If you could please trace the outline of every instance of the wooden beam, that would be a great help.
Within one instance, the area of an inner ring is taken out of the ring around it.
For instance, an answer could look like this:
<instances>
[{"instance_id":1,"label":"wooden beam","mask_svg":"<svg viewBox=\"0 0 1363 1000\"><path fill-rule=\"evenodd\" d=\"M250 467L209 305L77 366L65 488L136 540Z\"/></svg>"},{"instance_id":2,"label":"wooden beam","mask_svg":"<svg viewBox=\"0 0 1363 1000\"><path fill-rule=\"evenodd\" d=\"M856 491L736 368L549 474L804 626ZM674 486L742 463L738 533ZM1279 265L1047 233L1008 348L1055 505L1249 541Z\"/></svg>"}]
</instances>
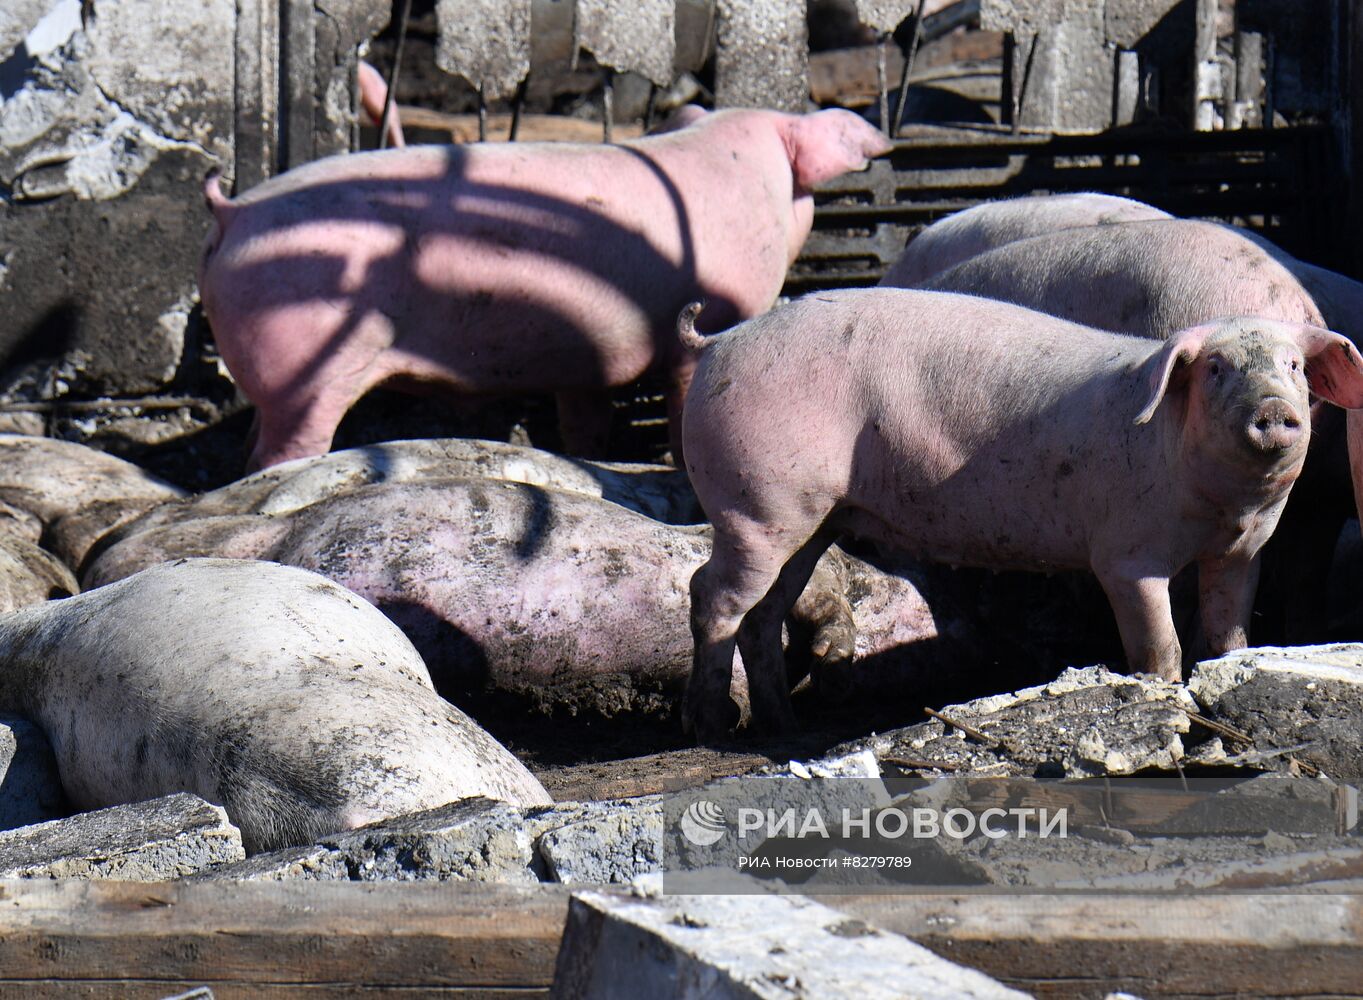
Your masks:
<instances>
[{"instance_id":1,"label":"wooden beam","mask_svg":"<svg viewBox=\"0 0 1363 1000\"><path fill-rule=\"evenodd\" d=\"M1011 985L1047 998L1084 998L1121 990L1146 998L1229 996L1270 996L1281 998L1357 995L1363 963L1363 897L1354 892L1333 894L1063 894L940 896L818 896L821 902L908 937L951 960L976 969Z\"/></svg>"},{"instance_id":2,"label":"wooden beam","mask_svg":"<svg viewBox=\"0 0 1363 1000\"><path fill-rule=\"evenodd\" d=\"M545 995L551 982L570 895L564 887L471 884L26 882L0 882L0 1000L67 996L156 999L207 984L218 1000L234 998L325 998L374 994L490 1000ZM1363 957L1363 896L1352 894L1182 894L1116 895L1040 893L1032 895L820 895L817 900L918 942L954 961L1046 998L1099 996L1120 988L1148 998L1223 995L1294 997L1356 994Z\"/></svg>"},{"instance_id":3,"label":"wooden beam","mask_svg":"<svg viewBox=\"0 0 1363 1000\"><path fill-rule=\"evenodd\" d=\"M229 883L13 882L0 882L0 998L52 995L166 996L192 986L211 984L216 996L353 996L365 986L385 986L404 996L512 996L516 990L549 987L567 910L566 887L465 884ZM125 983L153 983L157 992L117 991Z\"/></svg>"}]
</instances>

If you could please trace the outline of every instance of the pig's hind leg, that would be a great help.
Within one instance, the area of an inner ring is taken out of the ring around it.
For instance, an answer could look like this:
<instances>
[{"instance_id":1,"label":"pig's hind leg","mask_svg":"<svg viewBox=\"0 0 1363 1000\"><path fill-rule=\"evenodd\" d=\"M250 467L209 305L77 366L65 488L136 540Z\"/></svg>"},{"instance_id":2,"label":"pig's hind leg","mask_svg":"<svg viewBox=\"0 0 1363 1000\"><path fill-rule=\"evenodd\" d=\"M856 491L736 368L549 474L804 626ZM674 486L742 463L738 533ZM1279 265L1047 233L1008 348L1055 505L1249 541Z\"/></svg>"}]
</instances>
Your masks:
<instances>
[{"instance_id":1,"label":"pig's hind leg","mask_svg":"<svg viewBox=\"0 0 1363 1000\"><path fill-rule=\"evenodd\" d=\"M702 743L712 743L728 737L738 723L740 711L730 696L734 652L741 623L777 583L791 552L770 537L760 522L728 516L716 520L712 557L693 574L691 582L691 626L695 648L694 659L683 707L683 724ZM780 649L778 616L775 651L753 646L754 662L744 659L755 722L783 724L788 719L761 718L775 700L770 693L778 683L784 683L784 664ZM774 669L782 676L777 680L765 675ZM756 632L744 642L751 643Z\"/></svg>"},{"instance_id":2,"label":"pig's hind leg","mask_svg":"<svg viewBox=\"0 0 1363 1000\"><path fill-rule=\"evenodd\" d=\"M338 422L337 412L331 407L319 403L308 407L290 407L284 410L258 408L255 439L246 467L247 474L294 459L325 454L329 451Z\"/></svg>"}]
</instances>

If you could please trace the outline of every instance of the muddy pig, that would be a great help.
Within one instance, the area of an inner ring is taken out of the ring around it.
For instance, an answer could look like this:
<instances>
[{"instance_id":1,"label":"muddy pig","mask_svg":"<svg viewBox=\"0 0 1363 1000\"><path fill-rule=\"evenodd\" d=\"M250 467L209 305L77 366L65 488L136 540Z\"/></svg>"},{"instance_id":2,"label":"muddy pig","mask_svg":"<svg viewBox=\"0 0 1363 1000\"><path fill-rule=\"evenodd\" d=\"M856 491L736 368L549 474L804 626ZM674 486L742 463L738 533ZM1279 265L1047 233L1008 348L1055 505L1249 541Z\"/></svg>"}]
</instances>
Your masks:
<instances>
[{"instance_id":1,"label":"muddy pig","mask_svg":"<svg viewBox=\"0 0 1363 1000\"><path fill-rule=\"evenodd\" d=\"M47 438L0 434L0 504L33 517L40 525L32 541L40 540L72 569L79 567L90 549L106 532L133 519L146 510L184 496L182 490L160 480L135 465L88 446Z\"/></svg>"},{"instance_id":2,"label":"muddy pig","mask_svg":"<svg viewBox=\"0 0 1363 1000\"><path fill-rule=\"evenodd\" d=\"M128 537L98 558L86 579L97 588L163 562L192 555L267 559L319 572L370 601L397 623L422 654L441 693L456 701L493 691L513 694L543 708L558 705L604 713L669 707L682 691L691 664L688 581L710 554L709 526L669 526L598 498L522 484L480 479L436 479L365 486L285 514L203 517L154 528ZM791 616L793 655L808 660L815 684L822 684L823 656L837 644L855 642L858 658L874 657L880 669L921 676L916 648L939 640L938 616L929 610L914 582L876 569L835 551L829 553ZM949 612L943 630L955 632ZM735 694L746 697L741 676Z\"/></svg>"},{"instance_id":3,"label":"muddy pig","mask_svg":"<svg viewBox=\"0 0 1363 1000\"><path fill-rule=\"evenodd\" d=\"M985 203L953 214L930 225L915 236L880 283L893 287L913 287L963 261L999 246L1035 235L1083 227L1173 218L1168 213L1132 199L1096 193L1025 197Z\"/></svg>"},{"instance_id":4,"label":"muddy pig","mask_svg":"<svg viewBox=\"0 0 1363 1000\"><path fill-rule=\"evenodd\" d=\"M801 116L752 109L698 114L681 129L619 144L507 143L415 147L332 157L288 171L229 202L211 177L205 192L217 222L208 235L200 272L201 296L223 359L257 411L257 433L249 464L252 469L328 451L336 425L353 402L375 384L439 384L464 393L557 392L564 441L575 453L600 454L607 439L610 410L605 390L654 371L663 377L675 444L679 444L679 412L695 361L675 341L675 315L691 299L709 300L703 326L716 330L769 308L811 227L813 186L857 168L890 147L880 132L849 111L832 110Z\"/></svg>"},{"instance_id":5,"label":"muddy pig","mask_svg":"<svg viewBox=\"0 0 1363 1000\"><path fill-rule=\"evenodd\" d=\"M466 715L437 696L421 657L396 627L355 595L312 573L268 563L220 560L184 560L160 566L93 592L0 616L0 708L37 721L53 745L63 786L75 806L89 810L188 790L226 809L250 853L306 843L330 833L477 795L524 805L548 804L550 797L528 770Z\"/></svg>"},{"instance_id":6,"label":"muddy pig","mask_svg":"<svg viewBox=\"0 0 1363 1000\"><path fill-rule=\"evenodd\" d=\"M1309 389L1342 406L1363 406L1363 358L1345 338L1315 327L1254 319L1223 320L1181 331L1162 344L1087 328L1001 302L943 293L875 289L813 294L707 340L695 334L689 309L678 326L683 341L702 354L688 403L684 428L688 473L715 530L713 557L691 579L695 657L684 717L702 741L722 737L736 721L726 690L735 642L745 662L754 721L783 729L793 724L777 636L782 619L831 539L845 530L939 562L999 568L1092 570L1109 596L1130 668L1177 679L1182 651L1170 614L1169 579L1191 561L1199 567L1201 620L1213 654L1244 646L1258 550L1272 530L1306 453Z\"/></svg>"},{"instance_id":7,"label":"muddy pig","mask_svg":"<svg viewBox=\"0 0 1363 1000\"><path fill-rule=\"evenodd\" d=\"M127 537L163 526L225 515L263 514L276 515L292 512L365 485L417 482L438 478L467 477L523 482L603 498L667 523L694 523L705 519L682 470L660 465L597 462L568 458L528 446L473 439L448 438L384 442L288 462L266 469L210 492L162 504L134 520L106 533L90 551L90 559Z\"/></svg>"}]
</instances>

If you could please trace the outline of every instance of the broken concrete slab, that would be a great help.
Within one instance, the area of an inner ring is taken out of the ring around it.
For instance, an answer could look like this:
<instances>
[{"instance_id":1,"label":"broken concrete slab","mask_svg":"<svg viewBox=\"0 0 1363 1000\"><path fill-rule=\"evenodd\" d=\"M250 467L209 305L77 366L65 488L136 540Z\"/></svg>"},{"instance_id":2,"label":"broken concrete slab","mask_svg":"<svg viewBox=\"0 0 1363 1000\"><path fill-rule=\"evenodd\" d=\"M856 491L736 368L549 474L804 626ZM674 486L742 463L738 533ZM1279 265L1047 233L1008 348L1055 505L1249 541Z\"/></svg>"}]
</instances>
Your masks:
<instances>
[{"instance_id":1,"label":"broken concrete slab","mask_svg":"<svg viewBox=\"0 0 1363 1000\"><path fill-rule=\"evenodd\" d=\"M525 883L539 882L545 867L535 845L544 832L576 821L597 804L566 803L560 806L526 810L483 798L471 798L323 838L315 844L257 855L240 865L210 873L208 877L259 880L443 881L454 880Z\"/></svg>"},{"instance_id":2,"label":"broken concrete slab","mask_svg":"<svg viewBox=\"0 0 1363 1000\"><path fill-rule=\"evenodd\" d=\"M577 0L574 44L592 53L598 63L621 72L637 72L661 88L672 83L675 54L675 0Z\"/></svg>"},{"instance_id":3,"label":"broken concrete slab","mask_svg":"<svg viewBox=\"0 0 1363 1000\"><path fill-rule=\"evenodd\" d=\"M245 880L438 881L452 880L515 883L557 881L574 884L622 884L661 868L662 811L659 796L626 801L586 803L569 802L548 808L522 811L506 804L483 799L467 800L326 838L315 844L257 855L240 863L205 873L204 878Z\"/></svg>"},{"instance_id":4,"label":"broken concrete slab","mask_svg":"<svg viewBox=\"0 0 1363 1000\"><path fill-rule=\"evenodd\" d=\"M158 881L175 879L244 859L239 831L229 823L224 810L185 792L164 798L77 814L71 817L0 832L0 878L89 878Z\"/></svg>"},{"instance_id":5,"label":"broken concrete slab","mask_svg":"<svg viewBox=\"0 0 1363 1000\"><path fill-rule=\"evenodd\" d=\"M209 221L199 191L202 178L217 158L230 154L232 130L230 55L221 95L203 87L199 67L174 55L197 39L211 47L221 41L230 54L233 25L231 8L217 3L175 13L173 34L137 33L127 22L129 4L95 4L89 33L77 30L63 46L20 67L21 85L0 107L0 186L10 189L0 203L0 303L9 320L0 339L0 358L34 358L48 367L39 396L45 398L77 391L117 394L151 392L165 385L177 372L184 346L183 317L173 318L194 296L194 261ZM156 68L158 87L145 90L128 71L145 63Z\"/></svg>"},{"instance_id":6,"label":"broken concrete slab","mask_svg":"<svg viewBox=\"0 0 1363 1000\"><path fill-rule=\"evenodd\" d=\"M1187 688L1208 715L1241 731L1253 741L1253 749L1260 752L1291 749L1291 753L1264 757L1262 766L1278 769L1292 768L1292 757L1314 766L1340 782L1357 783L1363 780L1363 756L1359 751L1363 722L1363 644L1348 643L1306 647L1246 649L1195 665Z\"/></svg>"},{"instance_id":7,"label":"broken concrete slab","mask_svg":"<svg viewBox=\"0 0 1363 1000\"><path fill-rule=\"evenodd\" d=\"M86 27L91 46L86 65L97 86L112 102L162 137L193 144L221 163L231 163L233 115L230 100L234 85L235 0L202 0L192 5L148 5L138 0L99 0L91 5Z\"/></svg>"},{"instance_id":8,"label":"broken concrete slab","mask_svg":"<svg viewBox=\"0 0 1363 1000\"><path fill-rule=\"evenodd\" d=\"M439 37L436 54L437 66L449 73L458 74L483 91L488 99L510 97L530 70L531 0L437 0L436 9Z\"/></svg>"},{"instance_id":9,"label":"broken concrete slab","mask_svg":"<svg viewBox=\"0 0 1363 1000\"><path fill-rule=\"evenodd\" d=\"M56 0L9 0L0 11L0 53L9 53L14 51L38 25L57 5Z\"/></svg>"},{"instance_id":10,"label":"broken concrete slab","mask_svg":"<svg viewBox=\"0 0 1363 1000\"><path fill-rule=\"evenodd\" d=\"M832 757L869 749L881 761L922 769L934 764L947 771L968 770L994 774L1033 774L1046 777L1080 777L1128 774L1147 768L1170 769L1185 754L1182 736L1190 730L1189 712L1197 712L1197 705L1182 686L1149 678L1117 674L1102 667L1070 668L1048 684L950 706L938 713L944 719L964 724L985 738L980 740L948 722L936 720L858 740L833 749Z\"/></svg>"},{"instance_id":11,"label":"broken concrete slab","mask_svg":"<svg viewBox=\"0 0 1363 1000\"><path fill-rule=\"evenodd\" d=\"M920 6L920 0L856 0L855 4L858 22L882 34L890 34Z\"/></svg>"},{"instance_id":12,"label":"broken concrete slab","mask_svg":"<svg viewBox=\"0 0 1363 1000\"><path fill-rule=\"evenodd\" d=\"M587 810L583 818L545 832L539 839L538 848L551 880L570 885L628 884L641 875L660 871L663 859L662 835L664 819L661 798L655 796L626 803L601 803L600 807Z\"/></svg>"},{"instance_id":13,"label":"broken concrete slab","mask_svg":"<svg viewBox=\"0 0 1363 1000\"><path fill-rule=\"evenodd\" d=\"M804 112L808 101L808 33L804 0L717 0L716 84L715 107L759 107L791 112Z\"/></svg>"},{"instance_id":14,"label":"broken concrete slab","mask_svg":"<svg viewBox=\"0 0 1363 1000\"><path fill-rule=\"evenodd\" d=\"M44 733L30 721L14 716L0 715L0 831L46 822L66 816L70 811L61 785L54 754Z\"/></svg>"},{"instance_id":15,"label":"broken concrete slab","mask_svg":"<svg viewBox=\"0 0 1363 1000\"><path fill-rule=\"evenodd\" d=\"M623 1000L646 996L658 1000L782 1000L849 997L867 1000L882 998L1022 998L1026 996L978 972L958 966L903 938L803 898L768 895L626 898L584 892L573 897L551 991L553 1000Z\"/></svg>"}]
</instances>

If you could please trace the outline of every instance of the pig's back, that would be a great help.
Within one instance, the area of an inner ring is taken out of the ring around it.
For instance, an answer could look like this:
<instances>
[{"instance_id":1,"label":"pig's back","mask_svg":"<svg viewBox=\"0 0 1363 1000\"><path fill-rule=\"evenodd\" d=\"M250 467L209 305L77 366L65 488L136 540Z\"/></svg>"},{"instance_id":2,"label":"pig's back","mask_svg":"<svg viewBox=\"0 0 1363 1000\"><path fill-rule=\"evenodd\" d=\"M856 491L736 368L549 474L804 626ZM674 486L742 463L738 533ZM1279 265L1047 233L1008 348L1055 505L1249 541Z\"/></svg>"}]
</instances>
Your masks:
<instances>
[{"instance_id":1,"label":"pig's back","mask_svg":"<svg viewBox=\"0 0 1363 1000\"><path fill-rule=\"evenodd\" d=\"M754 481L777 481L798 464L803 493L849 509L842 519L856 530L946 562L1022 567L1087 565L1089 533L1125 488L1111 472L1118 455L1129 478L1131 438L1152 434L1153 428L1133 425L1148 386L1134 374L1155 348L1145 341L1094 330L1005 303L948 293L872 289L813 294L725 334L707 351L688 400L686 449L689 459L702 436L739 452ZM691 401L703 396L706 403L693 421ZM894 521L880 521L872 511L893 511Z\"/></svg>"},{"instance_id":2,"label":"pig's back","mask_svg":"<svg viewBox=\"0 0 1363 1000\"><path fill-rule=\"evenodd\" d=\"M1259 245L1222 225L1191 220L1165 220L1066 230L1016 241L965 261L925 282L925 288L979 295L1010 302L1098 328L1162 340L1178 330L1228 316L1245 315L1318 325L1323 322L1314 303L1297 279Z\"/></svg>"}]
</instances>

